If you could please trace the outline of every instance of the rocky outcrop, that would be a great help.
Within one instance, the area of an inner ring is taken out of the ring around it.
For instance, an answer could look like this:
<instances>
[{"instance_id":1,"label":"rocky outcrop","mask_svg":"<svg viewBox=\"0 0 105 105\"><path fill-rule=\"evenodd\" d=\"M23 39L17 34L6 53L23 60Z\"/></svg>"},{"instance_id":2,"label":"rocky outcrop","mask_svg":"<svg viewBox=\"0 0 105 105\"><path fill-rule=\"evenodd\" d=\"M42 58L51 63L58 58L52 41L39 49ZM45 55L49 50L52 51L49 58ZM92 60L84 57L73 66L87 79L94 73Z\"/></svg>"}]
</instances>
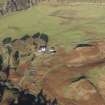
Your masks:
<instances>
[{"instance_id":1,"label":"rocky outcrop","mask_svg":"<svg viewBox=\"0 0 105 105\"><path fill-rule=\"evenodd\" d=\"M10 0L7 2L7 6L6 9L9 10L10 8L11 11L20 10L26 9L30 7L35 4L36 4L36 0Z\"/></svg>"},{"instance_id":2,"label":"rocky outcrop","mask_svg":"<svg viewBox=\"0 0 105 105\"><path fill-rule=\"evenodd\" d=\"M4 2L0 5L0 15L5 15L9 13L10 12L19 11L20 10L24 10L30 8L32 6L37 4L41 1L43 0L8 0Z\"/></svg>"},{"instance_id":3,"label":"rocky outcrop","mask_svg":"<svg viewBox=\"0 0 105 105\"><path fill-rule=\"evenodd\" d=\"M90 0L92 1L88 0L5 0L4 2L0 2L0 15L5 15L9 13L10 12L16 11L23 10L27 9L33 6L34 5L36 5L43 1L48 3L52 5L56 5L63 4L63 5L67 4L68 5L70 3L76 3L80 2L80 3L84 2L91 3L104 3L105 1L104 0L100 0L96 1L97 0Z\"/></svg>"}]
</instances>

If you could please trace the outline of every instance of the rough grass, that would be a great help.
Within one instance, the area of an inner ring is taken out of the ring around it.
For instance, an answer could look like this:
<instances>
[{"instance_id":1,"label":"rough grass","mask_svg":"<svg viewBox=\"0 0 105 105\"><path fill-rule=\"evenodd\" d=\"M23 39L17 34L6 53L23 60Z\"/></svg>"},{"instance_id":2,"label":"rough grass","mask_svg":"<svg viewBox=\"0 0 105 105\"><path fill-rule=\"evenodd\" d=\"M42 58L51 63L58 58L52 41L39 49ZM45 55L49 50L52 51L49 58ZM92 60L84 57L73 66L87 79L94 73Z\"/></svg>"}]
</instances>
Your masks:
<instances>
[{"instance_id":1,"label":"rough grass","mask_svg":"<svg viewBox=\"0 0 105 105\"><path fill-rule=\"evenodd\" d=\"M2 4L6 2L8 0L0 0L0 4Z\"/></svg>"},{"instance_id":2,"label":"rough grass","mask_svg":"<svg viewBox=\"0 0 105 105\"><path fill-rule=\"evenodd\" d=\"M88 72L86 75L89 80L95 85L97 85L97 83L100 79L100 78L105 76L105 66L101 66L103 67L96 67Z\"/></svg>"},{"instance_id":3,"label":"rough grass","mask_svg":"<svg viewBox=\"0 0 105 105\"><path fill-rule=\"evenodd\" d=\"M80 5L61 6L57 6L55 7L46 5L42 5L36 6L27 10L27 11L16 12L9 15L10 16L1 17L0 20L0 37L1 39L7 36L17 37L21 37L23 35L28 33L31 34L38 32L43 32L47 33L50 37L50 42L55 44L59 44L58 43L63 45L69 47L78 43L82 43L81 42L93 40L99 38L103 38L105 35L105 28L104 30L105 24L105 12L104 14L105 7L104 5L94 4L93 5L89 4L78 4Z\"/></svg>"}]
</instances>

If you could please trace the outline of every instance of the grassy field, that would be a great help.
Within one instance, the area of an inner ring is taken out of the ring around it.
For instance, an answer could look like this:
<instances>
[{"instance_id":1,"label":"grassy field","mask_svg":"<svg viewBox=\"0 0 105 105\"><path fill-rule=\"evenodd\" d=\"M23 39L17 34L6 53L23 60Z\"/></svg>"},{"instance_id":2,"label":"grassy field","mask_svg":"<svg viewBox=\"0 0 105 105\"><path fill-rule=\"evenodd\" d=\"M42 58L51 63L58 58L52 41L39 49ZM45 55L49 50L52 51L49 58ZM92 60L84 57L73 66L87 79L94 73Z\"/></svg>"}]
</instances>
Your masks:
<instances>
[{"instance_id":1,"label":"grassy field","mask_svg":"<svg viewBox=\"0 0 105 105\"><path fill-rule=\"evenodd\" d=\"M104 5L96 4L93 5L89 4L72 4L69 6L56 6L42 5L36 6L25 11L17 12L11 14L7 16L1 17L0 18L0 37L1 39L7 36L18 37L20 37L25 34L32 34L38 32L42 32L47 33L50 37L50 42L56 44L60 43L66 47L71 46L76 43L93 40L97 38L101 38L105 37L105 11L105 7Z\"/></svg>"},{"instance_id":2,"label":"grassy field","mask_svg":"<svg viewBox=\"0 0 105 105\"><path fill-rule=\"evenodd\" d=\"M101 79L99 78L105 75L105 66L101 66L103 67L97 67L91 70L87 73L87 77L88 77L90 81L91 79L91 83L92 82L96 85L98 80Z\"/></svg>"},{"instance_id":3,"label":"grassy field","mask_svg":"<svg viewBox=\"0 0 105 105\"><path fill-rule=\"evenodd\" d=\"M0 4L2 4L6 2L8 0L0 0Z\"/></svg>"}]
</instances>

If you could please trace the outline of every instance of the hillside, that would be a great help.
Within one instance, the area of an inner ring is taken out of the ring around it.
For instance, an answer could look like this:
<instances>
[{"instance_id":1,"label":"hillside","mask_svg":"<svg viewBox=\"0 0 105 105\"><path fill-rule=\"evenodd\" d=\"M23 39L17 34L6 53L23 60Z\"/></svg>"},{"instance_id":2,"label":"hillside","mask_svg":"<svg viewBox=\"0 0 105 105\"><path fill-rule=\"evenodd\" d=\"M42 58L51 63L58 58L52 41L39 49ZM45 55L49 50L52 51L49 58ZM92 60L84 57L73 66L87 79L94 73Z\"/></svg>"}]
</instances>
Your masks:
<instances>
[{"instance_id":1,"label":"hillside","mask_svg":"<svg viewBox=\"0 0 105 105\"><path fill-rule=\"evenodd\" d=\"M42 32L46 33L50 36L51 40L51 42L54 42L55 44L59 43L66 46L70 46L71 44L75 45L74 44L81 42L93 40L99 38L99 39L104 37L105 32L104 29L105 26L104 21L105 20L104 17L105 17L104 10L105 9L104 5L100 5L96 4L93 5L89 4L82 4L78 5L74 4L76 5L66 6L58 6L55 8L54 6L44 5L35 6L25 11L17 12L11 14L7 16L1 17L0 18L0 34L1 38L8 36L19 37L22 35L27 34L32 34L38 32Z\"/></svg>"},{"instance_id":2,"label":"hillside","mask_svg":"<svg viewBox=\"0 0 105 105\"><path fill-rule=\"evenodd\" d=\"M105 28L105 4L97 0L99 2L94 4L95 0L91 0L87 3L82 3L87 0L79 0L79 4L77 0L61 0L46 0L42 2L38 3L38 5L32 5L27 8L27 2L24 0L19 0L23 2L21 6L21 2L15 7L19 6L19 11L14 7L16 11L9 12L3 16L0 16L0 81L0 85L6 86L2 81L6 81L8 86L8 82L14 83L13 84L11 89L11 85L7 90L14 92L11 94L17 98L9 97L7 92L0 90L1 99L0 104L4 105L6 101L8 103L5 105L23 105L22 101L23 102L27 103L27 99L30 104L27 105L59 105L57 104L64 105L105 105ZM37 94L41 90L42 94L44 90L44 96L40 98L40 94L38 102L36 95L33 97L33 101L30 101L26 96L32 95L28 93ZM19 98L21 91L17 90L19 92L13 91L19 88L23 90L23 96L21 96L22 100ZM54 102L50 101L56 98ZM9 43L1 43L7 41ZM3 0L0 0L3 3L4 3ZM50 100L46 100L47 97ZM43 52L43 47L45 48ZM7 38L6 40L2 39Z\"/></svg>"},{"instance_id":3,"label":"hillside","mask_svg":"<svg viewBox=\"0 0 105 105\"><path fill-rule=\"evenodd\" d=\"M33 5L37 5L39 2L39 0L3 0L5 1L1 0L0 1L0 15L2 16L7 15L12 12L18 11L25 10L33 6Z\"/></svg>"},{"instance_id":4,"label":"hillside","mask_svg":"<svg viewBox=\"0 0 105 105\"><path fill-rule=\"evenodd\" d=\"M52 5L69 5L73 3L101 3L99 4L104 3L105 3L105 1L103 0L0 0L0 14L1 16L6 15L7 15L12 12L17 11L25 10L33 6L34 5L38 5L42 3L46 3Z\"/></svg>"}]
</instances>

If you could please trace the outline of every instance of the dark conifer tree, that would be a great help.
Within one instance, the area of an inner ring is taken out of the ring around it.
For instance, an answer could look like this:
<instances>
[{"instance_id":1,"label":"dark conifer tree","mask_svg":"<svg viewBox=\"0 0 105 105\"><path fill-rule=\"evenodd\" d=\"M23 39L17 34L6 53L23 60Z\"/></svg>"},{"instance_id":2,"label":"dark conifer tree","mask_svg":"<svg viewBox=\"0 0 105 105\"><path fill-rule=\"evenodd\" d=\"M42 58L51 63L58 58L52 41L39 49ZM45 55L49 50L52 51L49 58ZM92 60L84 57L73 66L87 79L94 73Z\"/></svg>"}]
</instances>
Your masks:
<instances>
[{"instance_id":1,"label":"dark conifer tree","mask_svg":"<svg viewBox=\"0 0 105 105\"><path fill-rule=\"evenodd\" d=\"M3 66L3 58L1 54L0 56L0 70L2 70Z\"/></svg>"}]
</instances>

